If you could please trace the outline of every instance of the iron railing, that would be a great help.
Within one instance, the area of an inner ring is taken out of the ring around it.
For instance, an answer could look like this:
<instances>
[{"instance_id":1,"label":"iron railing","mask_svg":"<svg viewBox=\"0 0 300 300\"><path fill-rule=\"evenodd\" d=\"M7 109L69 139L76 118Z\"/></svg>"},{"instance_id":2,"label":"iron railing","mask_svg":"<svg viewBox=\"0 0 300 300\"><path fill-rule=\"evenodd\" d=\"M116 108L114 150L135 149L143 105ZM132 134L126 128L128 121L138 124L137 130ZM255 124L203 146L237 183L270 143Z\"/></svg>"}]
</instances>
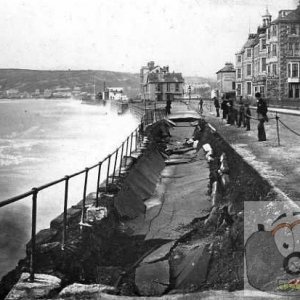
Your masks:
<instances>
[{"instance_id":1,"label":"iron railing","mask_svg":"<svg viewBox=\"0 0 300 300\"><path fill-rule=\"evenodd\" d=\"M30 196L32 197L31 228L31 242L30 263L29 267L30 271L30 281L34 281L36 256L36 229L38 193L57 184L64 183L64 195L63 218L62 238L61 243L61 249L64 250L67 237L67 226L68 220L67 216L69 191L70 180L75 177L84 174L84 178L81 215L80 225L85 225L85 215L87 195L87 188L90 170L97 169L96 202L97 207L99 204L99 200L101 180L101 171L103 171L103 166L106 165L106 178L102 183L106 193L108 192L109 184L114 183L117 178L121 176L121 169L124 162L127 167L127 160L138 147L142 140L144 128L149 125L163 118L166 115L160 110L155 107L145 109L138 127L132 131L116 150L105 157L104 159L97 163L80 171L40 186L32 188L32 189L24 193L0 202L0 208L11 204Z\"/></svg>"}]
</instances>

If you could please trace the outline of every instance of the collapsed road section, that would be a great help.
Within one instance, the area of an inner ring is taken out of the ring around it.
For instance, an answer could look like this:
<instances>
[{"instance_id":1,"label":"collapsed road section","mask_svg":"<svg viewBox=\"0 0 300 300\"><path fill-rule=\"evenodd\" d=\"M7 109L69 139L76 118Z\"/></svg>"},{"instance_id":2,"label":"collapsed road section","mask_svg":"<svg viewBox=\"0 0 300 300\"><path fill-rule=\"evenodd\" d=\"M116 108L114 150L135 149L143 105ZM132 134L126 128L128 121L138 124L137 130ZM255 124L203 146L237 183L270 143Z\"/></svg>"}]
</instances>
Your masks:
<instances>
[{"instance_id":1,"label":"collapsed road section","mask_svg":"<svg viewBox=\"0 0 300 300\"><path fill-rule=\"evenodd\" d=\"M36 267L38 281L34 283L27 282L27 259L20 262L18 267L3 279L2 285L7 287L20 277L6 299L23 299L30 298L80 299L84 298L97 299L106 295L151 296L201 292L207 290L242 290L244 286L243 202L262 200L272 197L271 186L233 150L211 126L201 119L195 121L192 116L182 116L171 120L161 120L146 128L144 142L139 148L127 161L126 169L107 193L101 193L100 206L106 208L107 214L99 221L92 219L91 226L79 229L80 207L74 207L68 212L70 216L70 236L63 252L57 241L61 217L53 221L49 230L42 232L37 236L39 253ZM90 195L88 204L93 202L94 196Z\"/></svg>"}]
</instances>

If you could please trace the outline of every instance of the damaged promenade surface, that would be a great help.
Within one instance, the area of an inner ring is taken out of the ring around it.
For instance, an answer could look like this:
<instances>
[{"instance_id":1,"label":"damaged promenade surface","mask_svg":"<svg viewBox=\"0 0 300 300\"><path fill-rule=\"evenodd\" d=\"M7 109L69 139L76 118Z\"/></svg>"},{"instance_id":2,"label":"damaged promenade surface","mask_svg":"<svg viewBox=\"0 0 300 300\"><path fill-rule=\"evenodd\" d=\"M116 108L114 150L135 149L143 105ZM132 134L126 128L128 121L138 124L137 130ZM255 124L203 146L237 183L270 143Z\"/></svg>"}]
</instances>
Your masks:
<instances>
[{"instance_id":1,"label":"damaged promenade surface","mask_svg":"<svg viewBox=\"0 0 300 300\"><path fill-rule=\"evenodd\" d=\"M28 267L28 258L21 261L16 269L6 276L1 284L6 287L19 280L5 299L116 299L121 296L164 296L176 299L186 297L190 299L227 297L241 299L244 279L243 201L272 200L274 196L270 184L265 180L234 151L208 124L201 120L197 114L187 110L185 105L178 104L173 108L173 114L169 117L174 123L163 120L148 127L145 131L145 137L138 150L129 157L121 175L108 191L101 190L100 206L106 208L107 214L99 221L91 222L91 227L78 227L81 211L79 205L69 210L69 231L68 240L64 250L60 249L61 227L61 216L52 221L50 229L40 232L37 237L39 248L37 267L37 281L33 284L26 282ZM90 195L88 205L93 204L96 195Z\"/></svg>"}]
</instances>

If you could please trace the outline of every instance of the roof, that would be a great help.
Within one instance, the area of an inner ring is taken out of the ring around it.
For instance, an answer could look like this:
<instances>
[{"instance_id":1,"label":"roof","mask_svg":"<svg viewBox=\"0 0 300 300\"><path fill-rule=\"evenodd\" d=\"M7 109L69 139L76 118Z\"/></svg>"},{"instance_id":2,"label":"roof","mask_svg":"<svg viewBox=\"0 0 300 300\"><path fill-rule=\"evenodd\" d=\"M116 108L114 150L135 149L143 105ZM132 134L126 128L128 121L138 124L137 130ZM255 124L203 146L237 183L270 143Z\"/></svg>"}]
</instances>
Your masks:
<instances>
[{"instance_id":1,"label":"roof","mask_svg":"<svg viewBox=\"0 0 300 300\"><path fill-rule=\"evenodd\" d=\"M258 41L257 40L257 36L256 34L254 38L254 35L253 38L248 38L248 39L244 45L243 48L250 48L256 45Z\"/></svg>"},{"instance_id":2,"label":"roof","mask_svg":"<svg viewBox=\"0 0 300 300\"><path fill-rule=\"evenodd\" d=\"M233 65L234 64L228 63L224 65L226 66L224 67L217 72L216 72L217 74L223 72L235 72L235 69Z\"/></svg>"},{"instance_id":3,"label":"roof","mask_svg":"<svg viewBox=\"0 0 300 300\"><path fill-rule=\"evenodd\" d=\"M272 24L281 23L300 23L300 3L297 8L294 10L288 10L280 11L279 14L278 18L272 21ZM281 13L283 12L286 12L285 16Z\"/></svg>"},{"instance_id":4,"label":"roof","mask_svg":"<svg viewBox=\"0 0 300 300\"><path fill-rule=\"evenodd\" d=\"M148 76L148 82L173 82L177 83L175 82L181 83L179 82L184 82L184 80L181 73L163 73L165 74L159 73L149 73Z\"/></svg>"}]
</instances>

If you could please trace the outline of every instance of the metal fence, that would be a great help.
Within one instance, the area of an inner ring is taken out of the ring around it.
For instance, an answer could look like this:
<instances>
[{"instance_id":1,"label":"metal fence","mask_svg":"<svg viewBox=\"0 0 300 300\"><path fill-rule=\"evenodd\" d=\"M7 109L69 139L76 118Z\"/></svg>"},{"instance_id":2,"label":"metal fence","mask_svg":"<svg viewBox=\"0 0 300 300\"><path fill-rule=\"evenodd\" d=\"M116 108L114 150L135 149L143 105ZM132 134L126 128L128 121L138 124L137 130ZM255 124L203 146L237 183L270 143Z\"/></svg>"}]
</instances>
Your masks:
<instances>
[{"instance_id":1,"label":"metal fence","mask_svg":"<svg viewBox=\"0 0 300 300\"><path fill-rule=\"evenodd\" d=\"M160 109L147 107L142 115L141 122L137 128L126 138L116 150L105 157L104 159L97 163L80 171L56 180L38 187L35 187L24 193L0 202L0 208L21 200L30 196L32 197L31 228L31 241L30 264L30 280L34 282L36 247L36 231L37 209L38 195L41 191L58 184L64 183L64 199L63 222L61 248L63 251L67 238L67 214L68 206L69 188L70 180L80 175L84 174L81 219L80 224L85 225L85 216L87 193L87 188L90 171L96 169L97 171L97 183L95 188L96 194L96 207L99 203L100 187L101 181L106 192L108 193L109 185L114 183L117 178L121 176L122 166L127 164L127 159L131 156L133 151L136 151L143 138L143 134L145 127L161 119L165 116L164 112ZM102 172L105 165L106 169L106 178L101 180L101 170Z\"/></svg>"}]
</instances>

